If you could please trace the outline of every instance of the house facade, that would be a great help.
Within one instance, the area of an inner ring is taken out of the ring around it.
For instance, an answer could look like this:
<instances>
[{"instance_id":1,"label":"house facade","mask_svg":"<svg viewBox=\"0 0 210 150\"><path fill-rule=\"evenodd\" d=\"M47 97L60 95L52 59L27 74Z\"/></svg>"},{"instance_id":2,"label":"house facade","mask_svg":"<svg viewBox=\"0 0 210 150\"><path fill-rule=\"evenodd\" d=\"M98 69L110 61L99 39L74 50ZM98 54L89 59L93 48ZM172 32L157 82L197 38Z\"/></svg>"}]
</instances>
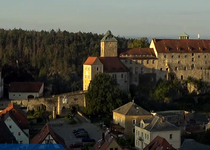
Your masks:
<instances>
[{"instance_id":1,"label":"house facade","mask_svg":"<svg viewBox=\"0 0 210 150\"><path fill-rule=\"evenodd\" d=\"M154 138L158 136L162 137L168 141L173 147L177 149L180 148L181 142L181 132L179 128L172 124L166 121L165 122L163 118L157 116L153 116L155 117L149 119L145 119L141 120L139 125L135 126L135 147L141 149L145 148Z\"/></svg>"},{"instance_id":2,"label":"house facade","mask_svg":"<svg viewBox=\"0 0 210 150\"><path fill-rule=\"evenodd\" d=\"M24 99L37 98L43 96L44 87L44 83L40 82L12 82L11 84L10 82L9 89L9 99L13 99L17 100L20 99Z\"/></svg>"},{"instance_id":3,"label":"house facade","mask_svg":"<svg viewBox=\"0 0 210 150\"><path fill-rule=\"evenodd\" d=\"M150 118L153 116L152 114L141 107L137 105L132 101L114 110L113 111L113 123L122 126L124 129L124 134L134 136L135 134L135 125L139 123L141 119L145 119Z\"/></svg>"},{"instance_id":4,"label":"house facade","mask_svg":"<svg viewBox=\"0 0 210 150\"><path fill-rule=\"evenodd\" d=\"M0 134L1 132L0 137L0 142L1 144L6 143L13 144L11 143L16 144L18 143L16 139L12 133L11 131L10 133L10 131L5 123L3 119L1 119L0 122Z\"/></svg>"}]
</instances>

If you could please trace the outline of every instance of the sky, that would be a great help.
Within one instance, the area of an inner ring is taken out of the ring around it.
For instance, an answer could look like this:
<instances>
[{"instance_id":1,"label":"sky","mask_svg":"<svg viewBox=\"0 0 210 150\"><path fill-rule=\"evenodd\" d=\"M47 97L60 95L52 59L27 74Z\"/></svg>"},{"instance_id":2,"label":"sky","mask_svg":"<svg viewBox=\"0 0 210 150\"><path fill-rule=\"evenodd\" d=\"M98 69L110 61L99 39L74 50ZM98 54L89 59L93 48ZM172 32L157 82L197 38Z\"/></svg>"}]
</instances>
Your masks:
<instances>
[{"instance_id":1,"label":"sky","mask_svg":"<svg viewBox=\"0 0 210 150\"><path fill-rule=\"evenodd\" d=\"M0 2L0 28L9 29L20 28L26 30L35 30L39 31L44 30L50 31L51 29L58 30L56 29L65 30L71 32L91 32L101 34L110 29L115 36L142 38L140 37L157 38L177 38L182 32L186 32L190 37L191 39L196 38L200 33L200 38L210 38L209 30L210 32L210 8L209 10L210 0L32 0L5 0Z\"/></svg>"}]
</instances>

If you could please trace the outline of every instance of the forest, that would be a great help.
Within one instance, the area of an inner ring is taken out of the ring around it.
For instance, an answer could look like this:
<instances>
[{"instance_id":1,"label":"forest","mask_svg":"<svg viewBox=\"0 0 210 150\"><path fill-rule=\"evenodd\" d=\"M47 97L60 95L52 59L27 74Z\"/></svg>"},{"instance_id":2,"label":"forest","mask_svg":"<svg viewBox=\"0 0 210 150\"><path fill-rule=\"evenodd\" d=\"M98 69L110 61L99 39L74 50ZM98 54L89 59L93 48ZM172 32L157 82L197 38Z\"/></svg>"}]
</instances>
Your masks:
<instances>
[{"instance_id":1,"label":"forest","mask_svg":"<svg viewBox=\"0 0 210 150\"><path fill-rule=\"evenodd\" d=\"M88 56L99 56L100 50L100 41L104 35L102 34L79 32L75 33L66 31L61 31L60 29L48 31L42 31L15 29L6 30L4 29L0 29L0 60L2 71L2 75L4 79L5 88L5 92L7 92L7 85L11 82L41 81L45 83L45 85L52 85L53 89L52 94L56 94L68 92L73 91L82 90L82 80L83 64ZM137 39L126 39L125 37L121 37L117 37L119 48L148 47L149 45L148 39L144 37Z\"/></svg>"}]
</instances>

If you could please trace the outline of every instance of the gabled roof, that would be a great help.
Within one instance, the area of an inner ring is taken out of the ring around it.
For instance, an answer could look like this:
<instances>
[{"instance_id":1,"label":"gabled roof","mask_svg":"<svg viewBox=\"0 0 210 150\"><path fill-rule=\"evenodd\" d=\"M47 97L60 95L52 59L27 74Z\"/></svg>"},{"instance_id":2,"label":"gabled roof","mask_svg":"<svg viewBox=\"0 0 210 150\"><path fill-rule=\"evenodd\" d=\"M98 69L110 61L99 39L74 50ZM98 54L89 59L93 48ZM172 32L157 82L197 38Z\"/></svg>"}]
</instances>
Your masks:
<instances>
[{"instance_id":1,"label":"gabled roof","mask_svg":"<svg viewBox=\"0 0 210 150\"><path fill-rule=\"evenodd\" d=\"M6 108L1 112L0 113L0 117L3 118L4 118L4 117L7 113L8 112L9 112L13 115L16 120L20 121L20 125L21 129L28 129L29 127L28 121L27 118L27 114L16 105L12 103L10 103L7 108Z\"/></svg>"},{"instance_id":2,"label":"gabled roof","mask_svg":"<svg viewBox=\"0 0 210 150\"><path fill-rule=\"evenodd\" d=\"M190 36L186 33L184 32L181 34L179 35L183 37L184 35L184 37L188 37Z\"/></svg>"},{"instance_id":3,"label":"gabled roof","mask_svg":"<svg viewBox=\"0 0 210 150\"><path fill-rule=\"evenodd\" d=\"M16 140L16 139L6 125L3 120L0 120L0 134L1 132L0 137L0 143L18 143Z\"/></svg>"},{"instance_id":4,"label":"gabled roof","mask_svg":"<svg viewBox=\"0 0 210 150\"><path fill-rule=\"evenodd\" d=\"M172 124L167 121L164 120L164 119L157 116L153 116L153 119L151 123L144 128L146 130L151 131L149 132L164 131L173 131L171 130L176 131L177 129L177 131L181 130L179 128Z\"/></svg>"},{"instance_id":5,"label":"gabled roof","mask_svg":"<svg viewBox=\"0 0 210 150\"><path fill-rule=\"evenodd\" d=\"M192 139L185 139L180 148L180 150L210 150L210 146L209 146L199 143Z\"/></svg>"},{"instance_id":6,"label":"gabled roof","mask_svg":"<svg viewBox=\"0 0 210 150\"><path fill-rule=\"evenodd\" d=\"M119 55L120 58L133 59L156 59L156 56L154 52L153 48L126 48L122 49L119 49L120 54Z\"/></svg>"},{"instance_id":7,"label":"gabled roof","mask_svg":"<svg viewBox=\"0 0 210 150\"><path fill-rule=\"evenodd\" d=\"M38 134L33 137L33 139L31 139L30 143L33 144L42 144L45 139L47 136L47 135L51 135L56 142L57 144L61 144L64 148L68 148L67 147L63 138L58 135L51 127L47 122L45 125Z\"/></svg>"},{"instance_id":8,"label":"gabled roof","mask_svg":"<svg viewBox=\"0 0 210 150\"><path fill-rule=\"evenodd\" d=\"M39 92L41 88L44 83L40 82L11 82L9 86L9 92Z\"/></svg>"},{"instance_id":9,"label":"gabled roof","mask_svg":"<svg viewBox=\"0 0 210 150\"><path fill-rule=\"evenodd\" d=\"M141 107L137 105L133 102L128 102L128 103L112 111L123 115L132 116L136 116L147 115L151 115L152 117L152 114L146 110Z\"/></svg>"},{"instance_id":10,"label":"gabled roof","mask_svg":"<svg viewBox=\"0 0 210 150\"><path fill-rule=\"evenodd\" d=\"M101 42L117 42L117 40L113 35L109 29L101 40Z\"/></svg>"},{"instance_id":11,"label":"gabled roof","mask_svg":"<svg viewBox=\"0 0 210 150\"><path fill-rule=\"evenodd\" d=\"M159 136L157 136L142 150L175 150L175 148L174 148L170 145L166 139Z\"/></svg>"},{"instance_id":12,"label":"gabled roof","mask_svg":"<svg viewBox=\"0 0 210 150\"><path fill-rule=\"evenodd\" d=\"M156 49L158 53L210 53L210 40L198 39L153 39L154 44Z\"/></svg>"},{"instance_id":13,"label":"gabled roof","mask_svg":"<svg viewBox=\"0 0 210 150\"><path fill-rule=\"evenodd\" d=\"M113 144L111 143L116 142L118 144L114 137L113 137L108 129L102 133L102 136L104 136L104 138L102 137L95 143L94 148L96 150L106 150L110 144Z\"/></svg>"},{"instance_id":14,"label":"gabled roof","mask_svg":"<svg viewBox=\"0 0 210 150\"><path fill-rule=\"evenodd\" d=\"M91 65L96 61L97 57L88 57L84 64L85 65Z\"/></svg>"},{"instance_id":15,"label":"gabled roof","mask_svg":"<svg viewBox=\"0 0 210 150\"><path fill-rule=\"evenodd\" d=\"M111 72L129 72L128 68L122 63L118 57L99 57L99 59L103 65L104 72L110 73Z\"/></svg>"}]
</instances>

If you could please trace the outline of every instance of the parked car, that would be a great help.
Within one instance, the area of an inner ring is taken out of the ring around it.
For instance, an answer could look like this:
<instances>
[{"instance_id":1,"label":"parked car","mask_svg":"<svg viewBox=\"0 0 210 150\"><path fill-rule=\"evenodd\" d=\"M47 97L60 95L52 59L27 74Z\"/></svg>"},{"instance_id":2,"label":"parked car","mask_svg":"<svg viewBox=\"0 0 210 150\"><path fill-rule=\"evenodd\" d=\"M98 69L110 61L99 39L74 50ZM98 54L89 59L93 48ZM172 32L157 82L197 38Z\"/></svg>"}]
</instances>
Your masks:
<instances>
[{"instance_id":1,"label":"parked car","mask_svg":"<svg viewBox=\"0 0 210 150\"><path fill-rule=\"evenodd\" d=\"M85 129L81 128L77 128L79 129L73 130L73 134L74 133L81 131L85 131Z\"/></svg>"},{"instance_id":2,"label":"parked car","mask_svg":"<svg viewBox=\"0 0 210 150\"><path fill-rule=\"evenodd\" d=\"M78 138L88 138L89 137L88 133L81 133L75 136Z\"/></svg>"},{"instance_id":3,"label":"parked car","mask_svg":"<svg viewBox=\"0 0 210 150\"><path fill-rule=\"evenodd\" d=\"M75 136L79 134L84 133L88 134L87 131L80 131L73 134L75 135Z\"/></svg>"},{"instance_id":4,"label":"parked car","mask_svg":"<svg viewBox=\"0 0 210 150\"><path fill-rule=\"evenodd\" d=\"M81 142L77 142L75 143L70 145L70 148L78 148L83 147L83 143Z\"/></svg>"},{"instance_id":5,"label":"parked car","mask_svg":"<svg viewBox=\"0 0 210 150\"><path fill-rule=\"evenodd\" d=\"M82 142L96 142L95 139L86 138L82 138Z\"/></svg>"}]
</instances>

